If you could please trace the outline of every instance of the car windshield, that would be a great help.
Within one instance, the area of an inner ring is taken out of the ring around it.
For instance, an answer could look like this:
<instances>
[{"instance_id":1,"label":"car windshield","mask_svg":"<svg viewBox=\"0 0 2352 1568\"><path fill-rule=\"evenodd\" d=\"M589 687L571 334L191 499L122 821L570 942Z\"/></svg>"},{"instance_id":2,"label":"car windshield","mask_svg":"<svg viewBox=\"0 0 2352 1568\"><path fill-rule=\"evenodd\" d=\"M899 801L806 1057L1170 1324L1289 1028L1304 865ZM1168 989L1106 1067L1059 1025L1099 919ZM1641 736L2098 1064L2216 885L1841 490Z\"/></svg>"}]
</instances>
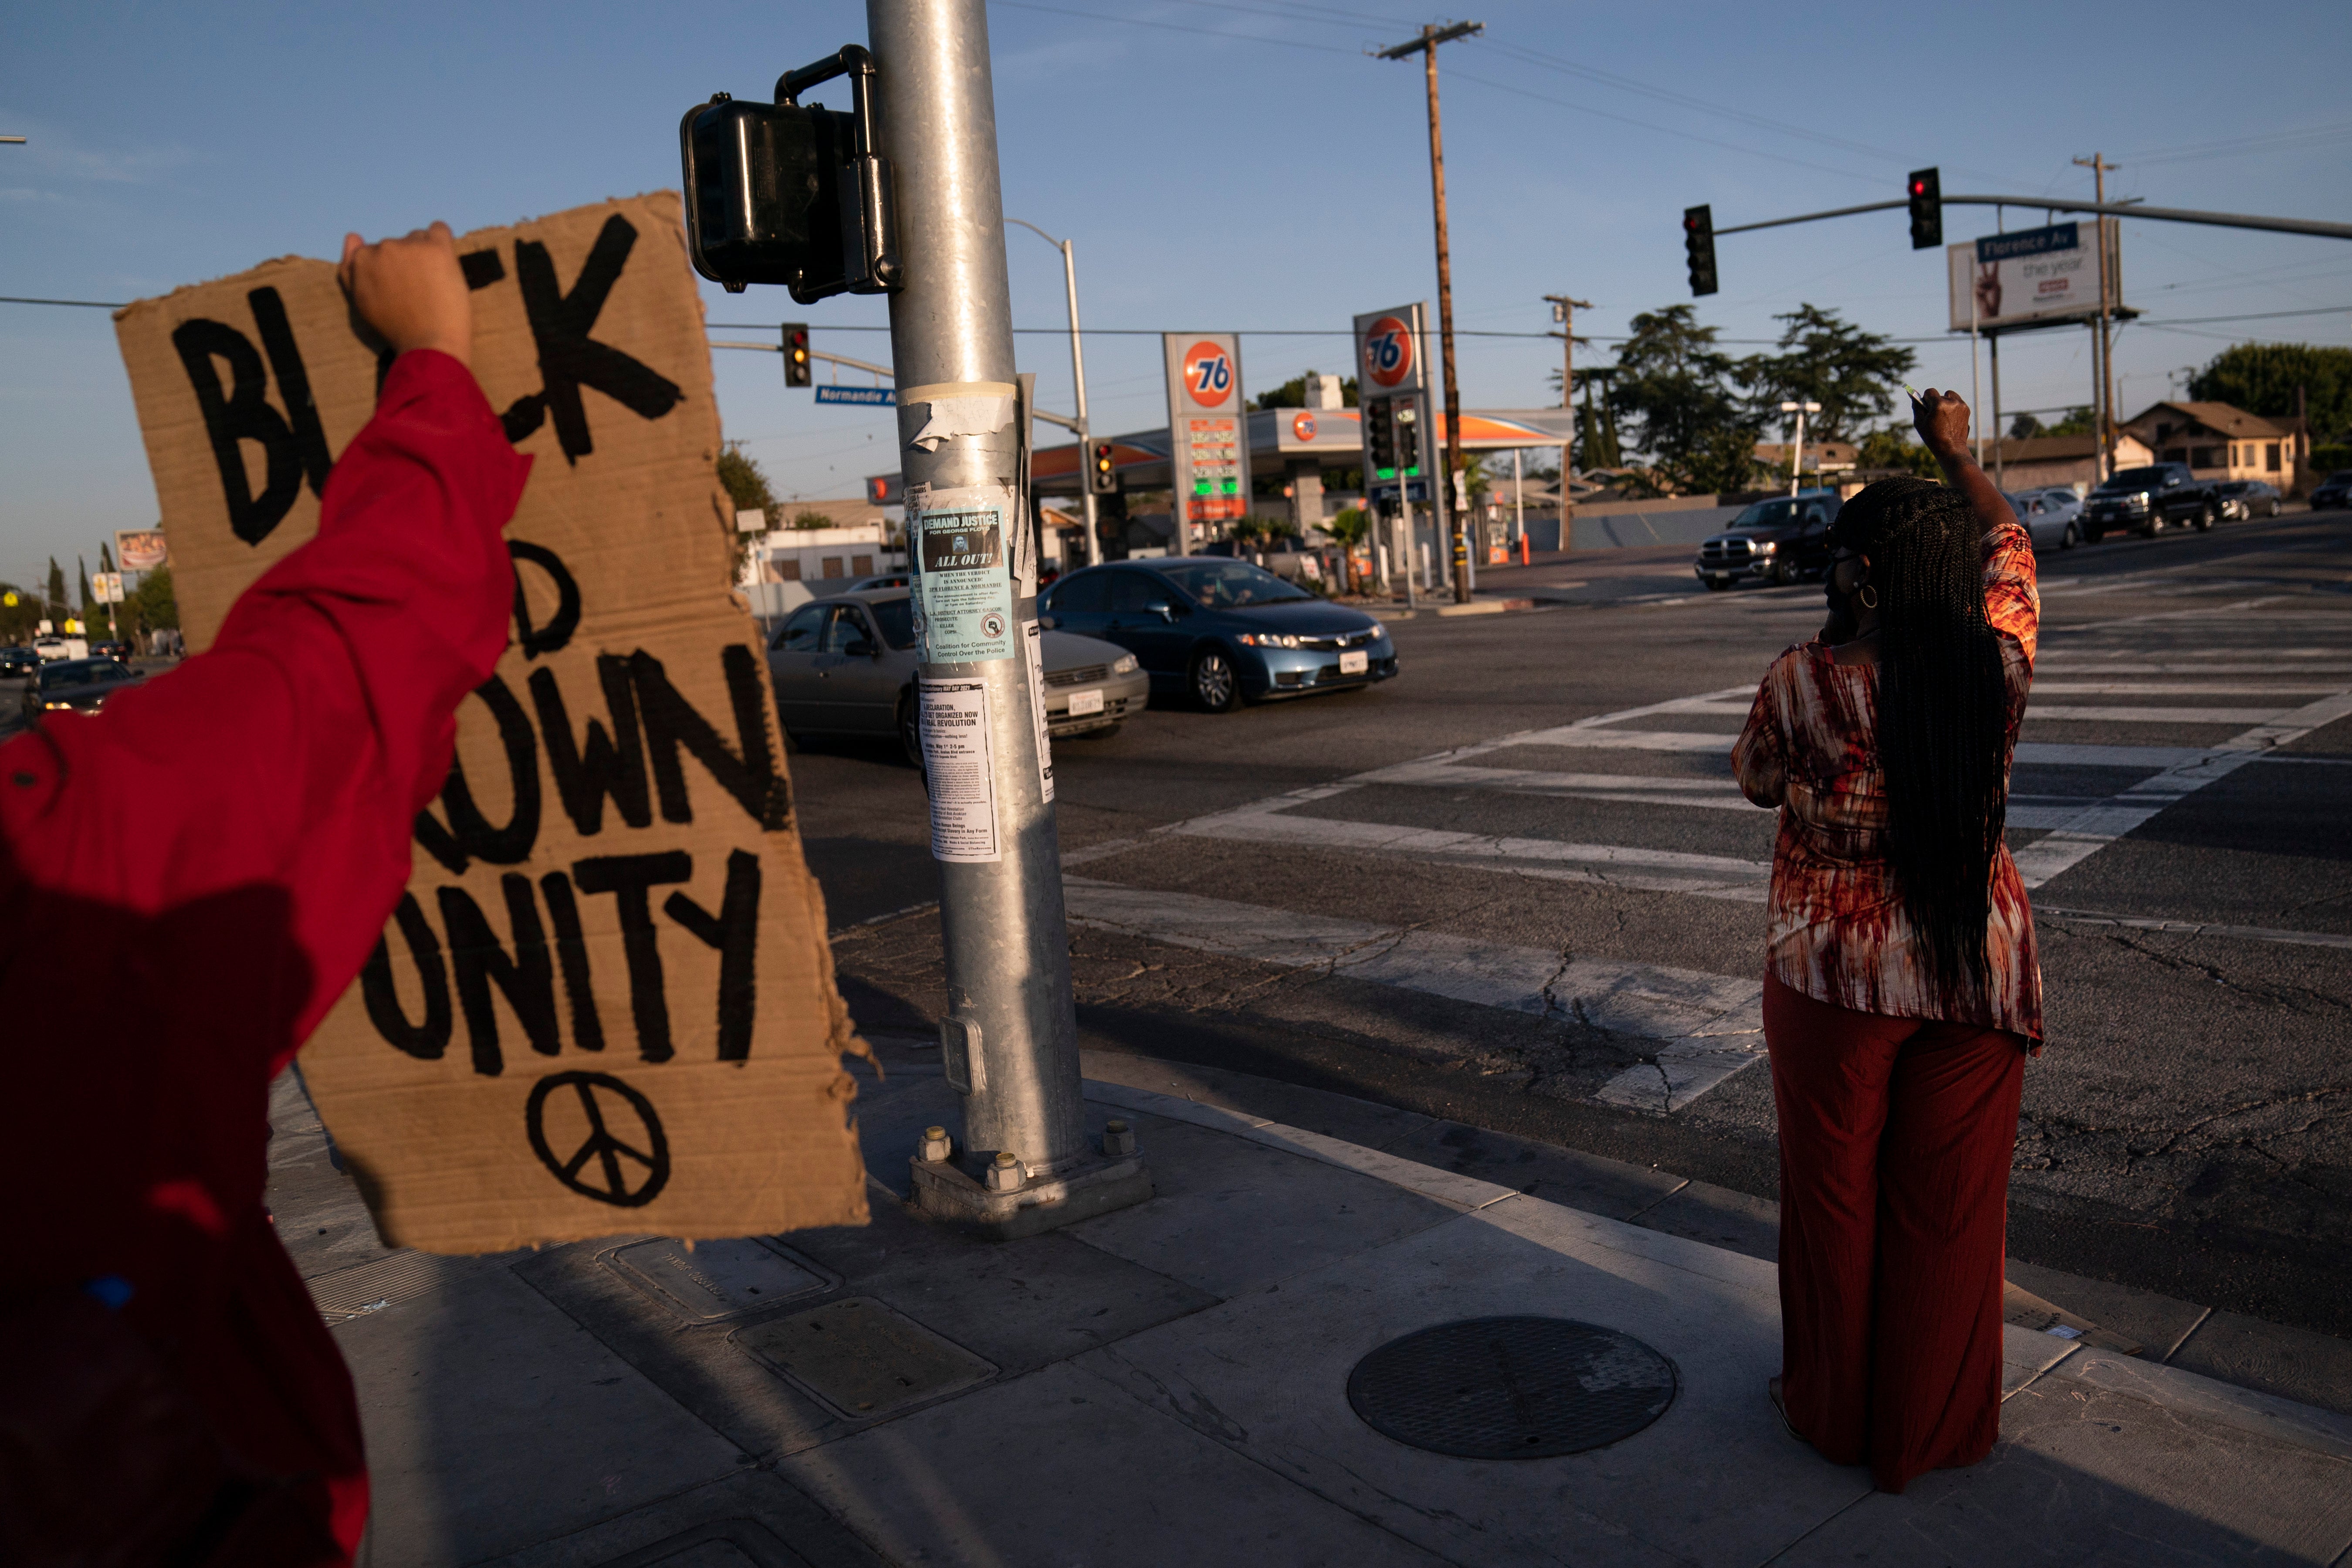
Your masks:
<instances>
[{"instance_id":1,"label":"car windshield","mask_svg":"<svg viewBox=\"0 0 2352 1568\"><path fill-rule=\"evenodd\" d=\"M2167 476L2167 471L2161 468L2148 467L2118 471L2098 488L2107 490L2131 490L2161 486Z\"/></svg>"},{"instance_id":2,"label":"car windshield","mask_svg":"<svg viewBox=\"0 0 2352 1568\"><path fill-rule=\"evenodd\" d=\"M123 667L110 660L71 661L52 665L42 671L40 684L43 690L52 690L69 687L89 686L115 682L127 678L131 672Z\"/></svg>"},{"instance_id":3,"label":"car windshield","mask_svg":"<svg viewBox=\"0 0 2352 1568\"><path fill-rule=\"evenodd\" d=\"M881 635L894 649L905 650L916 647L912 597L908 597L868 604Z\"/></svg>"},{"instance_id":4,"label":"car windshield","mask_svg":"<svg viewBox=\"0 0 2352 1568\"><path fill-rule=\"evenodd\" d=\"M1177 584L1200 604L1212 609L1306 600L1315 597L1271 573L1248 563L1221 559L1204 559L1155 566L1156 571Z\"/></svg>"},{"instance_id":5,"label":"car windshield","mask_svg":"<svg viewBox=\"0 0 2352 1568\"><path fill-rule=\"evenodd\" d=\"M1737 530L1786 525L1795 520L1801 503L1796 499L1784 498L1753 504L1738 515L1728 527Z\"/></svg>"},{"instance_id":6,"label":"car windshield","mask_svg":"<svg viewBox=\"0 0 2352 1568\"><path fill-rule=\"evenodd\" d=\"M2352 469L2337 470L2331 474L2326 482L2333 484L2352 482Z\"/></svg>"}]
</instances>

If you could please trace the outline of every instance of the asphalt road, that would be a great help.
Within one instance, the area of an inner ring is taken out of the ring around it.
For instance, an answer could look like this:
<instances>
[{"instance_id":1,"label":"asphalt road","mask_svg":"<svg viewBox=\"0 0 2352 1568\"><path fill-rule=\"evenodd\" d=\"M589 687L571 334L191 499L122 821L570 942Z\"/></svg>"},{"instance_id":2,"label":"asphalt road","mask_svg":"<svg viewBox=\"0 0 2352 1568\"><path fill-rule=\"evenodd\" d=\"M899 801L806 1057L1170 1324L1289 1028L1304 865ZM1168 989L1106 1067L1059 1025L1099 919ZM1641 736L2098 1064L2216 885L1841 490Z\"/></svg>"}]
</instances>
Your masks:
<instances>
[{"instance_id":1,"label":"asphalt road","mask_svg":"<svg viewBox=\"0 0 2352 1568\"><path fill-rule=\"evenodd\" d=\"M1819 625L1819 586L1703 594L1677 550L1602 552L1488 574L1486 585L1569 601L1530 613L1400 623L1401 677L1381 689L1214 716L1157 707L1110 739L1061 742L1055 755L1081 1027L1088 1046L1328 1088L1769 1196L1777 1183L1769 1086L1755 1016L1773 820L1730 788L1727 750L1763 666ZM2015 779L2011 842L2034 887L2047 990L2048 1051L2029 1067L2011 1205L2014 1258L2335 1334L2352 1333L2342 1262L2352 1223L2352 514L2332 512L2045 554L2043 652ZM935 894L920 782L884 744L801 747L793 763L805 847L826 890L845 988L867 1031L916 1046L941 1008Z\"/></svg>"}]
</instances>

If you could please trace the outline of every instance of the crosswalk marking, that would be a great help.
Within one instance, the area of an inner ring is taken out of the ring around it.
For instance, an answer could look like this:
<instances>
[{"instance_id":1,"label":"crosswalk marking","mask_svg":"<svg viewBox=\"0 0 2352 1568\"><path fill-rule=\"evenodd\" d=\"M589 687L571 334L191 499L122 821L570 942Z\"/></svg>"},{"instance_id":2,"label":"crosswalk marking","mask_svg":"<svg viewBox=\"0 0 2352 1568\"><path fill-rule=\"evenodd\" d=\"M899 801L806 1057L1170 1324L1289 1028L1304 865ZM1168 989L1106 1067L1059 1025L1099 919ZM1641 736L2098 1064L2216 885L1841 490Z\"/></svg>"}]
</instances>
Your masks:
<instances>
[{"instance_id":1,"label":"crosswalk marking","mask_svg":"<svg viewBox=\"0 0 2352 1568\"><path fill-rule=\"evenodd\" d=\"M2352 691L2338 693L2263 721L2196 760L2174 764L2120 795L2089 805L2014 855L2021 876L2029 889L2038 887L2155 817L2161 811L2258 758L2265 751L2292 742L2321 726L2352 715Z\"/></svg>"},{"instance_id":2,"label":"crosswalk marking","mask_svg":"<svg viewBox=\"0 0 2352 1568\"><path fill-rule=\"evenodd\" d=\"M1291 968L1308 969L1517 1013L1581 1024L1659 1042L1655 1059L1627 1069L1600 1088L1596 1097L1605 1102L1661 1112L1679 1109L1762 1057L1761 981L1611 960L1568 958L1560 952L1065 877L1070 923Z\"/></svg>"}]
</instances>

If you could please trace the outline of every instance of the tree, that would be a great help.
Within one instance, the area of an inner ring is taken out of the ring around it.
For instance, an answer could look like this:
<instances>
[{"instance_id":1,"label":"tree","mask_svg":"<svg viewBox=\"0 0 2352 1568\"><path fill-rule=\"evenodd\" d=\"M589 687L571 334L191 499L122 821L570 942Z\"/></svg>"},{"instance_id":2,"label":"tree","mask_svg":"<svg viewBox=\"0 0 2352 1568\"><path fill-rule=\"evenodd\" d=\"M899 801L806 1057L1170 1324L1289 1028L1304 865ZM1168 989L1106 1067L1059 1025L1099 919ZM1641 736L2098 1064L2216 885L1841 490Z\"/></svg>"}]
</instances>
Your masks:
<instances>
[{"instance_id":1,"label":"tree","mask_svg":"<svg viewBox=\"0 0 2352 1568\"><path fill-rule=\"evenodd\" d=\"M1342 550L1344 586L1351 593L1355 590L1358 573L1358 551L1369 534L1370 519L1361 509L1349 508L1326 520L1322 528Z\"/></svg>"},{"instance_id":2,"label":"tree","mask_svg":"<svg viewBox=\"0 0 2352 1568\"><path fill-rule=\"evenodd\" d=\"M1941 467L1925 447L1913 440L1911 426L1898 423L1870 433L1857 444L1856 468L1865 469L1897 470L1931 479L1941 479Z\"/></svg>"},{"instance_id":3,"label":"tree","mask_svg":"<svg viewBox=\"0 0 2352 1568\"><path fill-rule=\"evenodd\" d=\"M739 510L772 509L776 504L768 479L759 463L743 453L740 443L730 442L723 448L717 464L719 479Z\"/></svg>"},{"instance_id":4,"label":"tree","mask_svg":"<svg viewBox=\"0 0 2352 1568\"><path fill-rule=\"evenodd\" d=\"M76 613L86 630L94 630L97 625L104 620L103 608L95 600L85 560L78 556L79 607Z\"/></svg>"},{"instance_id":5,"label":"tree","mask_svg":"<svg viewBox=\"0 0 2352 1568\"><path fill-rule=\"evenodd\" d=\"M792 527L798 531L813 531L837 527L836 520L828 513L814 510L804 510L796 513L792 520Z\"/></svg>"},{"instance_id":6,"label":"tree","mask_svg":"<svg viewBox=\"0 0 2352 1568\"><path fill-rule=\"evenodd\" d=\"M1308 379L1319 374L1311 369L1252 400L1250 407L1261 410L1306 406L1305 392ZM1351 376L1341 379L1342 406L1354 407L1359 405L1359 390L1357 378Z\"/></svg>"},{"instance_id":7,"label":"tree","mask_svg":"<svg viewBox=\"0 0 2352 1568\"><path fill-rule=\"evenodd\" d=\"M2044 428L2037 417L2030 413L2020 413L2012 422L2009 433L2011 439L2029 439L2042 434Z\"/></svg>"},{"instance_id":8,"label":"tree","mask_svg":"<svg viewBox=\"0 0 2352 1568\"><path fill-rule=\"evenodd\" d=\"M2241 343L2223 350L2187 384L2190 400L2222 402L2265 418L2290 418L2295 416L2297 389L2304 391L2310 430L2317 437L2332 437L2352 431L2352 348L2300 344Z\"/></svg>"},{"instance_id":9,"label":"tree","mask_svg":"<svg viewBox=\"0 0 2352 1568\"><path fill-rule=\"evenodd\" d=\"M1894 412L1902 378L1916 367L1915 351L1842 320L1836 311L1801 303L1794 311L1774 317L1785 326L1778 345L1780 353L1752 355L1738 363L1735 374L1748 394L1750 410L1758 425L1769 427L1788 418L1778 406L1783 401L1819 403L1821 411L1806 416L1810 438L1846 441Z\"/></svg>"},{"instance_id":10,"label":"tree","mask_svg":"<svg viewBox=\"0 0 2352 1568\"><path fill-rule=\"evenodd\" d=\"M129 629L139 632L151 632L160 629L176 629L180 624L170 567L158 568L144 574L136 589L129 594L122 607L128 617Z\"/></svg>"},{"instance_id":11,"label":"tree","mask_svg":"<svg viewBox=\"0 0 2352 1568\"><path fill-rule=\"evenodd\" d=\"M2042 433L2053 436L2079 436L2095 435L2096 423L2094 411L2088 405L2072 408L2056 425L2047 427Z\"/></svg>"},{"instance_id":12,"label":"tree","mask_svg":"<svg viewBox=\"0 0 2352 1568\"><path fill-rule=\"evenodd\" d=\"M1749 482L1759 426L1730 385L1734 362L1715 346L1718 330L1696 323L1694 307L1685 303L1633 317L1631 339L1619 350L1609 399L1632 422L1634 443L1666 483L1685 491L1717 491L1744 489Z\"/></svg>"},{"instance_id":13,"label":"tree","mask_svg":"<svg viewBox=\"0 0 2352 1568\"><path fill-rule=\"evenodd\" d=\"M69 606L66 595L66 583L60 566L54 556L49 561L45 604L43 613L45 617L59 621L69 612Z\"/></svg>"},{"instance_id":14,"label":"tree","mask_svg":"<svg viewBox=\"0 0 2352 1568\"><path fill-rule=\"evenodd\" d=\"M725 445L717 461L717 475L737 511L755 510L772 513L776 504L768 479L757 461L743 453L740 442L730 442ZM735 529L730 518L729 531L730 544L730 582L740 582L752 535Z\"/></svg>"}]
</instances>

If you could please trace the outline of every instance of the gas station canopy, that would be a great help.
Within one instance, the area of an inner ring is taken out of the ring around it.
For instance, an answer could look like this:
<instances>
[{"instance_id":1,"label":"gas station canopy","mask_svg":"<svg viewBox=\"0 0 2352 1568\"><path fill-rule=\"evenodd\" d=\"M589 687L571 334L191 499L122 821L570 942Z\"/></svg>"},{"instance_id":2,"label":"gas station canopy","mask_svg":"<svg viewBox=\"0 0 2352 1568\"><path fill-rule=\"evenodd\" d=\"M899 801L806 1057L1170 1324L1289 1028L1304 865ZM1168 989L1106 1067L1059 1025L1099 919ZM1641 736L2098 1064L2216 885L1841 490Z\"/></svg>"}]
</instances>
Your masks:
<instances>
[{"instance_id":1,"label":"gas station canopy","mask_svg":"<svg viewBox=\"0 0 2352 1568\"><path fill-rule=\"evenodd\" d=\"M1283 408L1248 413L1250 467L1254 471L1281 473L1301 459L1317 459L1328 468L1352 467L1361 462L1360 410ZM1462 447L1468 452L1566 445L1571 437L1573 416L1570 409L1463 411ZM1111 437L1116 471L1125 489L1159 489L1171 484L1170 432L1165 426ZM1084 463L1078 445L1037 447L1032 460L1033 485L1039 494L1077 495L1084 482ZM1442 411L1435 423L1443 428Z\"/></svg>"}]
</instances>

